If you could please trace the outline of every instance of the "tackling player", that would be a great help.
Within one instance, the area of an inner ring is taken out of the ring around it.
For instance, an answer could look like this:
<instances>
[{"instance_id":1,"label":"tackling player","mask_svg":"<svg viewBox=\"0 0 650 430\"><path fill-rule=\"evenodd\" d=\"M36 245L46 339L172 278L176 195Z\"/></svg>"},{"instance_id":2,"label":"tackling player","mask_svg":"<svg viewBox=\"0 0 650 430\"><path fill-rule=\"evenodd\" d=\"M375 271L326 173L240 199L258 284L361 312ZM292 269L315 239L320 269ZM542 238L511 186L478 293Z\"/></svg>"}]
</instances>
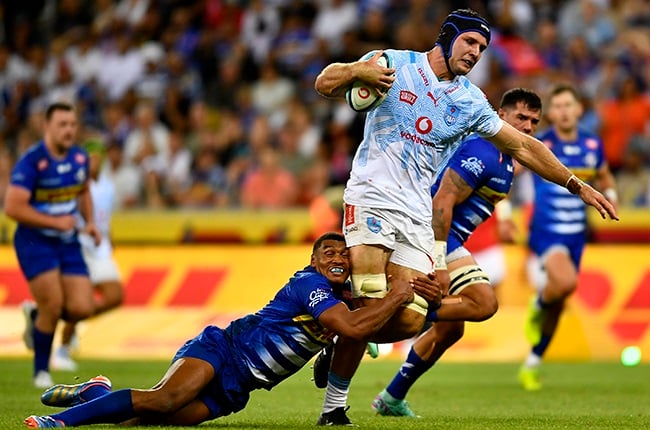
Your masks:
<instances>
[{"instance_id":1,"label":"tackling player","mask_svg":"<svg viewBox=\"0 0 650 430\"><path fill-rule=\"evenodd\" d=\"M52 416L30 416L24 421L28 427L37 428L75 426L99 423L193 425L242 410L248 402L250 392L256 389L270 389L299 370L338 334L361 341L369 340L402 305L413 302L414 293L434 302L440 299L441 292L432 275L412 279L408 282L394 282L391 291L371 309L350 310L344 300L349 294L349 253L342 234L328 233L315 240L309 266L295 273L270 302L259 311L234 321L224 329L209 325L196 337L183 345L176 354L168 371L157 385L149 390L127 389L110 392L111 385L106 377L98 377L77 386L54 386L42 395L42 401L49 406L74 406Z\"/></svg>"}]
</instances>

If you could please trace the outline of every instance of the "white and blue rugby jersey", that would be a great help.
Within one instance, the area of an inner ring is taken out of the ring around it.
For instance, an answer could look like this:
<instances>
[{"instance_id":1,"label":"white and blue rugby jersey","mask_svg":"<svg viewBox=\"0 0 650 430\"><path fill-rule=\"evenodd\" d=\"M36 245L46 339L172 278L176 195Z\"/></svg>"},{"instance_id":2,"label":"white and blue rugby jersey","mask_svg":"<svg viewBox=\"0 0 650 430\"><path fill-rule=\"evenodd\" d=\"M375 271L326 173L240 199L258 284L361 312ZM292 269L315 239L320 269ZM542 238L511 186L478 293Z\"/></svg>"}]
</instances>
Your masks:
<instances>
[{"instance_id":1,"label":"white and blue rugby jersey","mask_svg":"<svg viewBox=\"0 0 650 430\"><path fill-rule=\"evenodd\" d=\"M297 272L266 306L256 313L232 322L225 330L232 336L233 352L243 360L252 374L264 387L269 388L277 384L301 368L324 347L331 343L335 334L321 325L317 320L324 311L341 302L342 297L334 293L326 277L319 273L310 265Z\"/></svg>"},{"instance_id":2,"label":"white and blue rugby jersey","mask_svg":"<svg viewBox=\"0 0 650 430\"><path fill-rule=\"evenodd\" d=\"M29 148L17 162L11 173L11 184L25 188L31 192L30 204L39 212L50 215L67 215L76 214L78 209L77 198L84 188L88 177L88 156L84 150L76 146L71 148L62 160L51 156L43 140ZM52 237L69 238L73 236L75 229L65 232L53 229L36 228L24 225L18 225L20 229L28 230Z\"/></svg>"},{"instance_id":3,"label":"white and blue rugby jersey","mask_svg":"<svg viewBox=\"0 0 650 430\"><path fill-rule=\"evenodd\" d=\"M586 229L586 205L579 196L571 194L566 188L543 179L538 175L534 175L535 197L533 215L531 221L530 229L560 234L574 234L583 233ZM586 182L593 181L605 161L602 142L598 137L579 131L577 140L573 142L564 142L559 139L552 127L538 137L555 155L559 160L573 172L577 177Z\"/></svg>"},{"instance_id":4,"label":"white and blue rugby jersey","mask_svg":"<svg viewBox=\"0 0 650 430\"><path fill-rule=\"evenodd\" d=\"M85 251L96 258L101 259L107 259L112 257L112 245L110 239L110 225L112 214L115 208L115 188L111 180L105 175L100 175L97 181L91 180L89 185L93 206L95 224L101 234L101 243L96 247L94 243L94 238L84 233L79 235L80 242ZM80 217L79 225L84 226L83 218Z\"/></svg>"},{"instance_id":5,"label":"white and blue rugby jersey","mask_svg":"<svg viewBox=\"0 0 650 430\"><path fill-rule=\"evenodd\" d=\"M432 208L430 190L437 168L450 157L465 136L472 132L476 132L485 137L493 136L502 128L502 121L489 103L482 91L463 76L457 76L453 80L439 82L428 62L426 52L386 50L396 71L396 79L385 100L375 109L368 113L365 122L364 137L355 155L351 172L343 197L347 204L370 207L399 210L424 223L430 222Z\"/></svg>"},{"instance_id":6,"label":"white and blue rugby jersey","mask_svg":"<svg viewBox=\"0 0 650 430\"><path fill-rule=\"evenodd\" d=\"M492 215L496 203L505 198L508 194L511 187L514 175L514 168L512 157L502 153L491 143L475 135L465 140L457 151L452 156L431 189L431 196L435 195L439 187L444 171L451 169L457 173L474 191L467 199L454 207L451 226L448 239L448 254L463 245L475 229Z\"/></svg>"}]
</instances>

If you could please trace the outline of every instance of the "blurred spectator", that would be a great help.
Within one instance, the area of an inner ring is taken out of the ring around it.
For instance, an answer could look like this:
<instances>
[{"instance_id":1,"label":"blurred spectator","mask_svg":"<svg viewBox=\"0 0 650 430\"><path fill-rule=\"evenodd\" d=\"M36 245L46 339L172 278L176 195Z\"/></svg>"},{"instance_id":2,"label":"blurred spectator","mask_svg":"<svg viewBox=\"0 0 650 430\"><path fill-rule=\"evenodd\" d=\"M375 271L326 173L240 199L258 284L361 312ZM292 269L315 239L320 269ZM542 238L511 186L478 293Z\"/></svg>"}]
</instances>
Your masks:
<instances>
[{"instance_id":1,"label":"blurred spectator","mask_svg":"<svg viewBox=\"0 0 650 430\"><path fill-rule=\"evenodd\" d=\"M250 209L280 209L294 206L296 202L298 189L295 177L287 170L283 168L280 162L280 155L276 150L270 147L266 147L260 152L259 166L249 174L244 180L241 190L241 203L242 207Z\"/></svg>"},{"instance_id":2,"label":"blurred spectator","mask_svg":"<svg viewBox=\"0 0 650 430\"><path fill-rule=\"evenodd\" d=\"M635 135L643 135L650 117L650 99L640 91L638 80L632 77L628 77L620 84L616 97L602 101L598 108L602 124L600 134L603 140L606 158L614 171L621 167L623 155L626 151L631 138Z\"/></svg>"},{"instance_id":3,"label":"blurred spectator","mask_svg":"<svg viewBox=\"0 0 650 430\"><path fill-rule=\"evenodd\" d=\"M130 27L136 27L143 19L150 5L150 0L120 0L114 10L114 17L122 20L128 23Z\"/></svg>"},{"instance_id":4,"label":"blurred spectator","mask_svg":"<svg viewBox=\"0 0 650 430\"><path fill-rule=\"evenodd\" d=\"M318 45L316 40L311 33L309 24L299 10L289 9L283 18L283 24L280 32L273 42L271 52L271 58L279 67L282 74L298 80L311 70L313 71L319 67L319 63L313 63L318 56Z\"/></svg>"},{"instance_id":5,"label":"blurred spectator","mask_svg":"<svg viewBox=\"0 0 650 430\"><path fill-rule=\"evenodd\" d=\"M377 49L387 49L393 46L393 42L391 28L382 9L374 7L368 10L366 14L362 16L361 26L358 32L357 39L357 57L360 57L367 52Z\"/></svg>"},{"instance_id":6,"label":"blurred spectator","mask_svg":"<svg viewBox=\"0 0 650 430\"><path fill-rule=\"evenodd\" d=\"M186 145L185 135L179 132L172 132L170 135L170 157L168 163L168 168L165 173L160 186L160 191L166 202L173 206L180 206L183 201L183 196L190 187L192 181L191 172L193 157Z\"/></svg>"},{"instance_id":7,"label":"blurred spectator","mask_svg":"<svg viewBox=\"0 0 650 430\"><path fill-rule=\"evenodd\" d=\"M177 51L169 51L165 59L165 64L168 84L172 86L179 92L181 97L189 102L195 101L199 99L202 92L202 84L198 75L195 70L189 67L181 53Z\"/></svg>"},{"instance_id":8,"label":"blurred spectator","mask_svg":"<svg viewBox=\"0 0 650 430\"><path fill-rule=\"evenodd\" d=\"M89 7L89 2L81 0L61 0L57 2L53 29L55 36L65 36L91 24L92 20L93 20L92 13Z\"/></svg>"},{"instance_id":9,"label":"blurred spectator","mask_svg":"<svg viewBox=\"0 0 650 430\"><path fill-rule=\"evenodd\" d=\"M650 139L646 136L635 136L631 140L627 149L623 155L621 168L616 176L617 191L620 205L628 207L650 207L650 167L646 164L650 158Z\"/></svg>"},{"instance_id":10,"label":"blurred spectator","mask_svg":"<svg viewBox=\"0 0 650 430\"><path fill-rule=\"evenodd\" d=\"M357 13L357 7L354 1L348 0L330 0L320 2L320 8L317 13L311 29L313 36L323 43L324 47L327 51L327 56L337 56L343 51L343 37L345 33L356 28L359 19Z\"/></svg>"},{"instance_id":11,"label":"blurred spectator","mask_svg":"<svg viewBox=\"0 0 650 430\"><path fill-rule=\"evenodd\" d=\"M281 76L277 67L272 61L268 61L262 65L260 73L260 79L252 84L251 93L252 103L255 110L261 114L269 116L271 121L276 127L283 122L287 120L287 107L290 101L296 93L296 87L293 81L285 77Z\"/></svg>"},{"instance_id":12,"label":"blurred spectator","mask_svg":"<svg viewBox=\"0 0 650 430\"><path fill-rule=\"evenodd\" d=\"M162 107L168 80L162 66L165 54L161 45L156 42L147 42L141 46L140 51L141 56L144 62L144 73L135 85L136 94L138 98L151 100L158 110Z\"/></svg>"},{"instance_id":13,"label":"blurred spectator","mask_svg":"<svg viewBox=\"0 0 650 430\"><path fill-rule=\"evenodd\" d=\"M127 29L116 29L114 50L104 53L103 61L98 76L98 82L102 90L106 95L107 100L112 101L117 101L124 97L127 91L136 85L144 75L144 60L139 49L133 45L132 36Z\"/></svg>"},{"instance_id":14,"label":"blurred spectator","mask_svg":"<svg viewBox=\"0 0 650 430\"><path fill-rule=\"evenodd\" d=\"M102 54L96 44L96 39L91 32L86 29L79 33L79 37L74 39L67 47L64 52L64 57L71 70L74 80L78 84L84 84L96 80L102 67Z\"/></svg>"},{"instance_id":15,"label":"blurred spectator","mask_svg":"<svg viewBox=\"0 0 650 430\"><path fill-rule=\"evenodd\" d=\"M251 52L252 57L256 64L260 65L267 62L272 42L279 32L281 25L280 14L277 8L270 6L263 0L252 0L243 14L242 21L241 40L246 48Z\"/></svg>"},{"instance_id":16,"label":"blurred spectator","mask_svg":"<svg viewBox=\"0 0 650 430\"><path fill-rule=\"evenodd\" d=\"M110 179L114 185L116 193L116 209L132 208L140 205L142 191L142 177L141 173L137 167L131 164L125 163L124 159L122 146L118 143L109 141L107 151L105 164L102 169L102 175L106 175Z\"/></svg>"},{"instance_id":17,"label":"blurred spectator","mask_svg":"<svg viewBox=\"0 0 650 430\"><path fill-rule=\"evenodd\" d=\"M593 52L601 50L609 43L613 41L617 35L617 29L606 8L608 4L608 0L571 0L566 2L559 12L558 19L558 28L561 39L566 43L578 37L584 40L587 49Z\"/></svg>"},{"instance_id":18,"label":"blurred spectator","mask_svg":"<svg viewBox=\"0 0 650 430\"><path fill-rule=\"evenodd\" d=\"M121 102L110 102L105 104L102 112L102 116L104 139L105 142L112 142L122 147L123 147L131 131L132 127L130 119Z\"/></svg>"},{"instance_id":19,"label":"blurred spectator","mask_svg":"<svg viewBox=\"0 0 650 430\"><path fill-rule=\"evenodd\" d=\"M182 206L196 208L206 208L223 207L227 206L230 193L228 179L225 170L219 165L215 151L210 148L203 148L199 150L194 161L191 183L186 192L179 196L178 200Z\"/></svg>"},{"instance_id":20,"label":"blurred spectator","mask_svg":"<svg viewBox=\"0 0 650 430\"><path fill-rule=\"evenodd\" d=\"M143 176L151 174L161 176L168 167L167 163L169 158L169 131L157 118L155 109L151 103L146 101L143 101L138 104L135 114L135 123L134 127L127 137L124 146L124 159L125 163L134 165L139 167ZM157 200L151 204L158 204ZM149 196L155 199L156 196Z\"/></svg>"},{"instance_id":21,"label":"blurred spectator","mask_svg":"<svg viewBox=\"0 0 650 430\"><path fill-rule=\"evenodd\" d=\"M441 11L440 5L426 0L411 0L409 9L406 17L398 23L396 27L394 44L396 49L409 49L419 51L428 51L434 44L437 38L438 34L437 30L442 23L442 19L446 16L446 12Z\"/></svg>"}]
</instances>

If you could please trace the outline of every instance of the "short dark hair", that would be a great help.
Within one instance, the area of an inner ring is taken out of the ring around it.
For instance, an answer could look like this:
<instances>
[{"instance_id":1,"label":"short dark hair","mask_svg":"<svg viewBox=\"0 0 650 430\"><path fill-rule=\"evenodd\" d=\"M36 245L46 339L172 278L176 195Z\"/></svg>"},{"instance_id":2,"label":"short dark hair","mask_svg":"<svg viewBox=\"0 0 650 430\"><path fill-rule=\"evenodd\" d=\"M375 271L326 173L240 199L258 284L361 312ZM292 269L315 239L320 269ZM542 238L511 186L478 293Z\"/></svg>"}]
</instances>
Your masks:
<instances>
[{"instance_id":1,"label":"short dark hair","mask_svg":"<svg viewBox=\"0 0 650 430\"><path fill-rule=\"evenodd\" d=\"M51 118L54 112L59 110L64 111L74 111L74 107L71 104L63 102L57 102L50 104L47 108L45 114L45 119L49 121Z\"/></svg>"},{"instance_id":2,"label":"short dark hair","mask_svg":"<svg viewBox=\"0 0 650 430\"><path fill-rule=\"evenodd\" d=\"M345 238L344 237L341 233L333 232L327 232L329 233L325 233L315 240L312 251L313 253L317 251L325 240L334 240L338 241L345 242Z\"/></svg>"},{"instance_id":3,"label":"short dark hair","mask_svg":"<svg viewBox=\"0 0 650 430\"><path fill-rule=\"evenodd\" d=\"M550 99L560 94L567 92L573 95L574 99L578 101L582 99L581 95L575 87L569 84L562 83L554 86L549 93L549 99Z\"/></svg>"},{"instance_id":4,"label":"short dark hair","mask_svg":"<svg viewBox=\"0 0 650 430\"><path fill-rule=\"evenodd\" d=\"M501 99L500 108L513 108L520 102L524 103L530 110L536 111L542 109L542 102L539 96L532 90L525 88L513 88L504 93Z\"/></svg>"}]
</instances>

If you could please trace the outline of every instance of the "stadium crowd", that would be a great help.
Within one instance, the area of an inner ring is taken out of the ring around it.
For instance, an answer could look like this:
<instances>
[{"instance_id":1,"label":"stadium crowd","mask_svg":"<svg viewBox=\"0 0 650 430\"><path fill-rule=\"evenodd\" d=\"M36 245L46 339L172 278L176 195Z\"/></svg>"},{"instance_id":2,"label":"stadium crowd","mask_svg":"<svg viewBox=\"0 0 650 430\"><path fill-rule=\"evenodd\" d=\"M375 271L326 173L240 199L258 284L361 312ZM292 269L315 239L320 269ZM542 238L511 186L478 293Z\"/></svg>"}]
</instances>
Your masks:
<instances>
[{"instance_id":1,"label":"stadium crowd","mask_svg":"<svg viewBox=\"0 0 650 430\"><path fill-rule=\"evenodd\" d=\"M316 75L330 61L354 61L371 49L393 48L425 51L435 44L439 24L452 9L468 6L488 17L495 31L490 48L469 76L496 106L505 90L518 86L532 88L544 96L554 83L569 82L581 90L585 109L581 125L599 134L604 141L607 159L617 177L620 206L650 207L650 2L642 0L498 0L470 1L384 0L25 0L3 3L0 42L0 203L4 200L12 164L25 149L39 139L45 107L53 101L72 101L78 108L83 126L80 141L99 137L107 148L104 172L115 183L119 208L283 208L310 205L329 188L346 183L355 149L362 137L363 118L341 102L320 98L313 88Z\"/></svg>"}]
</instances>

